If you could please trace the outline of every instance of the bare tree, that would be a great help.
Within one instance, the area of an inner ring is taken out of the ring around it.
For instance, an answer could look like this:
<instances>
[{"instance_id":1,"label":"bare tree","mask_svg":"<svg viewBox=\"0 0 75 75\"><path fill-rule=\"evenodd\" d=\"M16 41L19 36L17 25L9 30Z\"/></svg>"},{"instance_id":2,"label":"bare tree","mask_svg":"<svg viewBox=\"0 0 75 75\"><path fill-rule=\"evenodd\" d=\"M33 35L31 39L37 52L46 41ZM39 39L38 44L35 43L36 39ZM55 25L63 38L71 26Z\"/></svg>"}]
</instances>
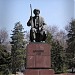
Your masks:
<instances>
[{"instance_id":1,"label":"bare tree","mask_svg":"<svg viewBox=\"0 0 75 75\"><path fill-rule=\"evenodd\" d=\"M60 30L57 34L56 32L55 39L56 40L58 40L61 46L65 49L67 47L66 38L67 40L66 32L62 30Z\"/></svg>"},{"instance_id":2,"label":"bare tree","mask_svg":"<svg viewBox=\"0 0 75 75\"><path fill-rule=\"evenodd\" d=\"M7 40L8 36L8 34L6 30L2 29L0 31L0 44L2 44Z\"/></svg>"},{"instance_id":3,"label":"bare tree","mask_svg":"<svg viewBox=\"0 0 75 75\"><path fill-rule=\"evenodd\" d=\"M55 35L59 30L57 26L49 26L45 29L48 31L53 35L51 36L55 36Z\"/></svg>"},{"instance_id":4,"label":"bare tree","mask_svg":"<svg viewBox=\"0 0 75 75\"><path fill-rule=\"evenodd\" d=\"M65 35L67 35L66 31L62 30L58 30L60 29L56 26L48 26L46 30L50 32L53 37L54 41L57 41L58 40L61 46L65 49L67 45L66 42L67 36Z\"/></svg>"}]
</instances>

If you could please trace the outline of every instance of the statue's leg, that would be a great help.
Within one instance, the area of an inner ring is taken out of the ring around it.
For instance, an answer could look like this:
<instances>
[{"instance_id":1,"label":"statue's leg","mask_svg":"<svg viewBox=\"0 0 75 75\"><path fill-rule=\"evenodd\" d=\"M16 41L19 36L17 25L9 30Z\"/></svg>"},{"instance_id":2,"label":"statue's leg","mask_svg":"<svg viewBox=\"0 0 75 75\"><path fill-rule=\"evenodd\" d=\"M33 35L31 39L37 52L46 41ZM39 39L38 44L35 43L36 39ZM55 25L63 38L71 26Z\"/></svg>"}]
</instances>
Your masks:
<instances>
[{"instance_id":1,"label":"statue's leg","mask_svg":"<svg viewBox=\"0 0 75 75\"><path fill-rule=\"evenodd\" d=\"M34 27L32 30L32 37L34 43L36 40L36 31Z\"/></svg>"},{"instance_id":2,"label":"statue's leg","mask_svg":"<svg viewBox=\"0 0 75 75\"><path fill-rule=\"evenodd\" d=\"M36 36L36 35L35 31L31 29L30 32L30 40L31 42L35 42Z\"/></svg>"},{"instance_id":3,"label":"statue's leg","mask_svg":"<svg viewBox=\"0 0 75 75\"><path fill-rule=\"evenodd\" d=\"M36 41L39 42L40 42L40 33L36 33Z\"/></svg>"},{"instance_id":4,"label":"statue's leg","mask_svg":"<svg viewBox=\"0 0 75 75\"><path fill-rule=\"evenodd\" d=\"M37 41L35 40L36 38L36 34L37 33L33 32L33 42Z\"/></svg>"},{"instance_id":5,"label":"statue's leg","mask_svg":"<svg viewBox=\"0 0 75 75\"><path fill-rule=\"evenodd\" d=\"M40 40L42 43L43 39L43 31L41 31L40 34Z\"/></svg>"},{"instance_id":6,"label":"statue's leg","mask_svg":"<svg viewBox=\"0 0 75 75\"><path fill-rule=\"evenodd\" d=\"M47 36L46 30L45 32L43 29L42 34L42 41L45 41Z\"/></svg>"},{"instance_id":7,"label":"statue's leg","mask_svg":"<svg viewBox=\"0 0 75 75\"><path fill-rule=\"evenodd\" d=\"M43 41L45 41L47 37L47 32L45 30L43 34L44 38L43 36Z\"/></svg>"}]
</instances>

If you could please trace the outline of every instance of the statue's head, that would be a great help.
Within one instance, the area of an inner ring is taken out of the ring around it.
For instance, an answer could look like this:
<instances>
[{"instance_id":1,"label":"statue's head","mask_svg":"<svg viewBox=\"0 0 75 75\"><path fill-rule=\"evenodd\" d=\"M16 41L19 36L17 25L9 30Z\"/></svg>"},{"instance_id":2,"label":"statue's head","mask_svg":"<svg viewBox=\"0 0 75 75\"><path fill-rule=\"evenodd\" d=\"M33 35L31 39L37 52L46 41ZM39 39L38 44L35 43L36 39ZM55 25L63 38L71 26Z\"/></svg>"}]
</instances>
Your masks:
<instances>
[{"instance_id":1,"label":"statue's head","mask_svg":"<svg viewBox=\"0 0 75 75\"><path fill-rule=\"evenodd\" d=\"M38 16L40 14L40 10L38 9L34 9L33 12L35 15L36 16Z\"/></svg>"}]
</instances>

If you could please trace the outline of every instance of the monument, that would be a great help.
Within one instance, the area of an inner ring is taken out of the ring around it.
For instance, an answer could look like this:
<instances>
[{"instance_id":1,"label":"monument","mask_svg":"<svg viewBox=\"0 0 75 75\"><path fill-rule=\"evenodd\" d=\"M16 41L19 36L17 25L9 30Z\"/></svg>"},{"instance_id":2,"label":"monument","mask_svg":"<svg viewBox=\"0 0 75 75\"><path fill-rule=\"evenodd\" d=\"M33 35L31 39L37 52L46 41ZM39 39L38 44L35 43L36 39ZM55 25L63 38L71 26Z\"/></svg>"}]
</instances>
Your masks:
<instances>
[{"instance_id":1,"label":"monument","mask_svg":"<svg viewBox=\"0 0 75 75\"><path fill-rule=\"evenodd\" d=\"M43 18L39 16L40 12L40 10L38 9L34 9L33 14L34 12L35 17L34 15L33 18L31 14L29 21L27 23L28 26L31 26L30 33L30 40L31 42L27 45L27 49L26 62L26 69L24 73L24 75L54 75L54 71L55 70L51 69L51 53L50 49L51 51L51 46L49 44L45 43L45 42L47 35L45 30L44 27L46 24L47 23L45 23Z\"/></svg>"}]
</instances>

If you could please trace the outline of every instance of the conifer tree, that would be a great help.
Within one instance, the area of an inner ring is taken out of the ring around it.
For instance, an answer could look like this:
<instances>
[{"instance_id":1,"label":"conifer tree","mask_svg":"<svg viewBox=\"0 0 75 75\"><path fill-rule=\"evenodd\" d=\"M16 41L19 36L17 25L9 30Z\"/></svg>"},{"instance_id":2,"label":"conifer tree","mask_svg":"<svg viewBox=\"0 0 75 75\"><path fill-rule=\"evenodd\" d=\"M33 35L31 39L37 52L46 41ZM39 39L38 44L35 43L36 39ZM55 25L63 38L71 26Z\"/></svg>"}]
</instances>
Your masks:
<instances>
[{"instance_id":1,"label":"conifer tree","mask_svg":"<svg viewBox=\"0 0 75 75\"><path fill-rule=\"evenodd\" d=\"M61 54L63 50L63 48L60 44L59 41L53 39L52 35L48 30L47 35L47 37L46 42L51 45L51 63L52 67L55 71L55 73L59 73L63 72L63 61L62 54Z\"/></svg>"},{"instance_id":2,"label":"conifer tree","mask_svg":"<svg viewBox=\"0 0 75 75\"><path fill-rule=\"evenodd\" d=\"M67 37L68 37L67 42L68 48L67 46L66 52L67 58L68 68L72 68L73 64L73 60L75 57L75 20L72 20L70 23L67 31L68 31Z\"/></svg>"},{"instance_id":3,"label":"conifer tree","mask_svg":"<svg viewBox=\"0 0 75 75\"><path fill-rule=\"evenodd\" d=\"M5 46L0 44L0 71L5 71L5 69L9 69L11 67L9 67L11 62L11 58L10 53L6 51L6 47Z\"/></svg>"},{"instance_id":4,"label":"conifer tree","mask_svg":"<svg viewBox=\"0 0 75 75\"><path fill-rule=\"evenodd\" d=\"M52 67L55 71L55 73L62 73L63 71L63 61L62 54L61 54L63 50L63 48L59 43L58 41L54 42L52 44L51 56L52 60Z\"/></svg>"},{"instance_id":5,"label":"conifer tree","mask_svg":"<svg viewBox=\"0 0 75 75\"><path fill-rule=\"evenodd\" d=\"M24 37L24 33L23 29L24 29L21 23L20 25L20 22L17 22L15 25L13 32L12 30L13 33L11 37L12 41L11 42L12 47L11 52L12 59L11 57L12 61L12 73L16 73L16 71L21 71L24 67L24 62L25 64L24 60L25 61L24 57L25 55L25 51L23 47L24 43L25 45Z\"/></svg>"}]
</instances>

